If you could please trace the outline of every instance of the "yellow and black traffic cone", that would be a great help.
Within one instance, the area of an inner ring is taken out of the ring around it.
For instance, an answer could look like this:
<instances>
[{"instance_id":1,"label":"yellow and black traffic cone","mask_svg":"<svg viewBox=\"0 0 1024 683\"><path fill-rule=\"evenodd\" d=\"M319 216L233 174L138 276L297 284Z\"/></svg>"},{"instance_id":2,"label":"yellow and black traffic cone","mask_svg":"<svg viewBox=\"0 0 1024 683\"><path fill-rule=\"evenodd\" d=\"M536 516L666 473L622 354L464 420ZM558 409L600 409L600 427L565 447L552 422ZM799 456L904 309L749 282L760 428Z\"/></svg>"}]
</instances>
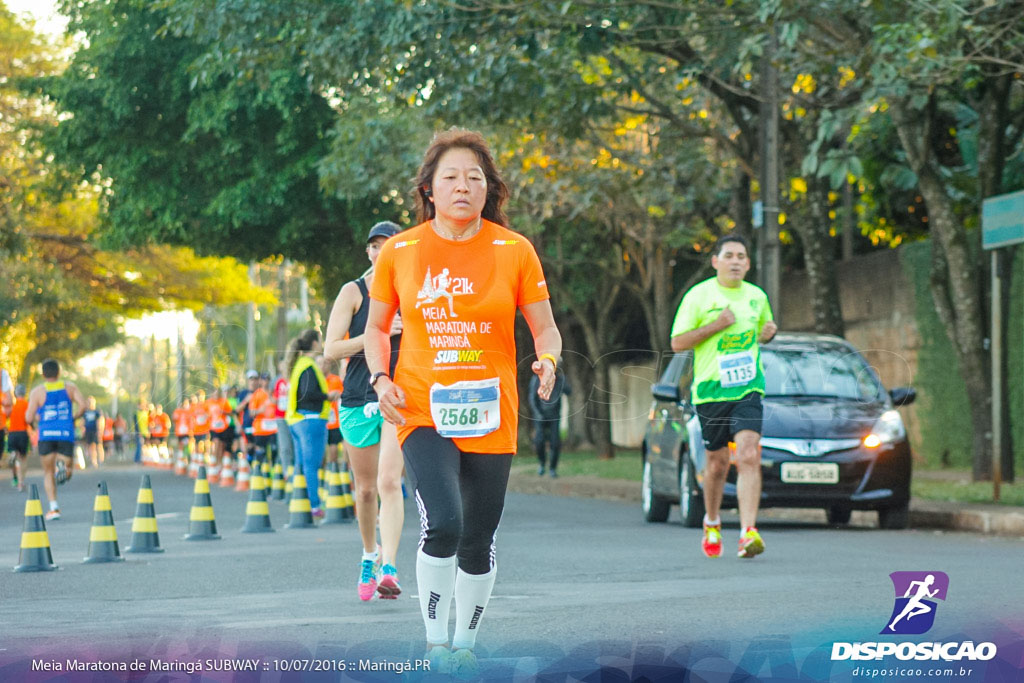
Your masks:
<instances>
[{"instance_id":1,"label":"yellow and black traffic cone","mask_svg":"<svg viewBox=\"0 0 1024 683\"><path fill-rule=\"evenodd\" d=\"M313 521L311 506L308 496L305 476L298 470L294 475L292 483L292 492L289 502L289 511L290 515L289 523L284 526L289 529L310 528L315 528Z\"/></svg>"},{"instance_id":2,"label":"yellow and black traffic cone","mask_svg":"<svg viewBox=\"0 0 1024 683\"><path fill-rule=\"evenodd\" d=\"M30 572L53 571L59 568L53 562L48 535L45 526L42 507L39 497L37 484L32 484L29 497L25 504L24 521L18 565L14 567L14 572Z\"/></svg>"},{"instance_id":3,"label":"yellow and black traffic cone","mask_svg":"<svg viewBox=\"0 0 1024 683\"><path fill-rule=\"evenodd\" d=\"M285 471L284 482L284 499L286 502L290 502L292 496L294 485L294 476L296 472L294 465L289 465Z\"/></svg>"},{"instance_id":4,"label":"yellow and black traffic cone","mask_svg":"<svg viewBox=\"0 0 1024 683\"><path fill-rule=\"evenodd\" d=\"M90 533L88 554L82 563L103 563L124 561L120 554L106 481L100 481L98 485L99 491L95 498L94 507L94 518Z\"/></svg>"},{"instance_id":5,"label":"yellow and black traffic cone","mask_svg":"<svg viewBox=\"0 0 1024 683\"><path fill-rule=\"evenodd\" d=\"M327 474L328 493L325 499L325 516L321 524L328 524L351 523L353 516L345 514L346 502L341 483L341 475L337 463L330 463Z\"/></svg>"},{"instance_id":6,"label":"yellow and black traffic cone","mask_svg":"<svg viewBox=\"0 0 1024 683\"><path fill-rule=\"evenodd\" d=\"M272 493L271 497L275 500L284 500L285 496L285 486L282 474L283 472L281 463L277 463L273 466L272 477Z\"/></svg>"},{"instance_id":7,"label":"yellow and black traffic cone","mask_svg":"<svg viewBox=\"0 0 1024 683\"><path fill-rule=\"evenodd\" d=\"M346 519L352 520L356 519L357 515L354 499L352 493L352 478L347 463L339 474L343 500L342 505L342 513Z\"/></svg>"},{"instance_id":8,"label":"yellow and black traffic cone","mask_svg":"<svg viewBox=\"0 0 1024 683\"><path fill-rule=\"evenodd\" d=\"M125 553L161 553L165 551L160 546L153 494L149 475L142 475L140 486L137 497L137 507L132 527L132 536L131 545L125 549Z\"/></svg>"},{"instance_id":9,"label":"yellow and black traffic cone","mask_svg":"<svg viewBox=\"0 0 1024 683\"><path fill-rule=\"evenodd\" d=\"M241 531L245 533L257 533L274 532L269 517L269 507L266 499L264 486L261 475L251 476L250 485L250 494L246 509L246 522Z\"/></svg>"},{"instance_id":10,"label":"yellow and black traffic cone","mask_svg":"<svg viewBox=\"0 0 1024 683\"><path fill-rule=\"evenodd\" d=\"M272 468L269 462L265 458L260 465L259 472L262 476L263 480L263 488L266 500L270 501L272 494L272 488L271 484L272 480Z\"/></svg>"},{"instance_id":11,"label":"yellow and black traffic cone","mask_svg":"<svg viewBox=\"0 0 1024 683\"><path fill-rule=\"evenodd\" d=\"M190 522L189 533L184 536L184 540L215 540L221 538L217 531L205 466L200 465L194 487L194 501L190 513Z\"/></svg>"}]
</instances>

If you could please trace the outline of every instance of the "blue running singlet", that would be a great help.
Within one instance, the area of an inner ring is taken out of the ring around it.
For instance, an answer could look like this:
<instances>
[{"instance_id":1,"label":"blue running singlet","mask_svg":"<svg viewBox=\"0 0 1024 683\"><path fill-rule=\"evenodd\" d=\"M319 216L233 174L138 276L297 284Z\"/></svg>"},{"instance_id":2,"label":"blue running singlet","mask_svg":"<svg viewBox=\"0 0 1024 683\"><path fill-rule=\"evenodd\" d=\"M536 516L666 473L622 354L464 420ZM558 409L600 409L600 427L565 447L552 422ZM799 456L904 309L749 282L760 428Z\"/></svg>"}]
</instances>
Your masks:
<instances>
[{"instance_id":1,"label":"blue running singlet","mask_svg":"<svg viewBox=\"0 0 1024 683\"><path fill-rule=\"evenodd\" d=\"M74 442L74 421L72 415L72 402L67 392L63 381L45 382L46 398L40 412L39 423L39 442L62 441Z\"/></svg>"}]
</instances>

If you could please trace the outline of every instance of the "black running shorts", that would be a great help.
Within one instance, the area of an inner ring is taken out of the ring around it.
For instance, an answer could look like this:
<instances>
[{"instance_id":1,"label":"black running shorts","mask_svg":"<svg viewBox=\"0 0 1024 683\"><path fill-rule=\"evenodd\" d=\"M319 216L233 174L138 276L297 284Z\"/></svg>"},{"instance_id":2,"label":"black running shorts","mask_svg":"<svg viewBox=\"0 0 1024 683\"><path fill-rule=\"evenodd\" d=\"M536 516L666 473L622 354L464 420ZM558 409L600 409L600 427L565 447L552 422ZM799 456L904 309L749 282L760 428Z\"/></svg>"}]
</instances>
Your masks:
<instances>
[{"instance_id":1,"label":"black running shorts","mask_svg":"<svg viewBox=\"0 0 1024 683\"><path fill-rule=\"evenodd\" d=\"M760 393L753 391L740 399L731 401L700 403L695 406L701 427L705 449L709 451L715 451L726 447L739 431L750 430L760 434L762 430L763 408Z\"/></svg>"},{"instance_id":2,"label":"black running shorts","mask_svg":"<svg viewBox=\"0 0 1024 683\"><path fill-rule=\"evenodd\" d=\"M9 451L21 455L26 455L29 451L29 440L27 431L13 431L8 434L7 445Z\"/></svg>"},{"instance_id":3,"label":"black running shorts","mask_svg":"<svg viewBox=\"0 0 1024 683\"><path fill-rule=\"evenodd\" d=\"M44 457L55 453L65 457L72 458L74 454L74 443L70 441L39 441L38 448L40 457Z\"/></svg>"}]
</instances>

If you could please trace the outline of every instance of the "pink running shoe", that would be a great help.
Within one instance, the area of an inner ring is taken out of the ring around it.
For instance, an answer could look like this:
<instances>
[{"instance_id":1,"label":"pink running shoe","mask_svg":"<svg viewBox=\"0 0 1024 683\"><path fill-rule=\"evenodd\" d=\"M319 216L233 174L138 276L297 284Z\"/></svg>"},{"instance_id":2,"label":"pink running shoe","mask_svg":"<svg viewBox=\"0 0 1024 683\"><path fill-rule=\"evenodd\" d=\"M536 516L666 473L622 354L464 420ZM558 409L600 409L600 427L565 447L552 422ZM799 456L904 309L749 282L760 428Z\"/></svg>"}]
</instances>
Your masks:
<instances>
[{"instance_id":1,"label":"pink running shoe","mask_svg":"<svg viewBox=\"0 0 1024 683\"><path fill-rule=\"evenodd\" d=\"M384 564L381 570L381 576L377 588L379 594L381 599L396 599L401 592L401 588L397 579L397 571L393 564Z\"/></svg>"},{"instance_id":2,"label":"pink running shoe","mask_svg":"<svg viewBox=\"0 0 1024 683\"><path fill-rule=\"evenodd\" d=\"M375 561L364 558L361 562L361 569L360 578L357 587L359 598L363 601L369 601L376 594L378 585L377 578L379 569Z\"/></svg>"}]
</instances>

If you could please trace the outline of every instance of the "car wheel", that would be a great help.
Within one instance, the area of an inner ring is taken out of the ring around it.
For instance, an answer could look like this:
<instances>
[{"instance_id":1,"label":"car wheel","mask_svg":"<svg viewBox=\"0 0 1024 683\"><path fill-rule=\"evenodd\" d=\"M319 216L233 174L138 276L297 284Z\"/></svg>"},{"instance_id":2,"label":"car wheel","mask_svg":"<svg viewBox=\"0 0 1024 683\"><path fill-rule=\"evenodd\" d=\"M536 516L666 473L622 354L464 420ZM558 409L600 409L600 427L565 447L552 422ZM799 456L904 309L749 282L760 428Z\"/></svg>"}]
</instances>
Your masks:
<instances>
[{"instance_id":1,"label":"car wheel","mask_svg":"<svg viewBox=\"0 0 1024 683\"><path fill-rule=\"evenodd\" d=\"M909 526L909 504L906 503L900 506L884 508L878 510L879 526L882 529L896 530L905 529Z\"/></svg>"},{"instance_id":2,"label":"car wheel","mask_svg":"<svg viewBox=\"0 0 1024 683\"><path fill-rule=\"evenodd\" d=\"M852 515L852 510L841 506L834 506L825 509L828 524L833 525L845 525L849 523Z\"/></svg>"},{"instance_id":3,"label":"car wheel","mask_svg":"<svg viewBox=\"0 0 1024 683\"><path fill-rule=\"evenodd\" d=\"M682 454L683 463L680 469L679 481L680 487L680 511L682 520L685 527L696 528L702 525L705 509L702 494L697 484L694 465L686 453Z\"/></svg>"},{"instance_id":4,"label":"car wheel","mask_svg":"<svg viewBox=\"0 0 1024 683\"><path fill-rule=\"evenodd\" d=\"M653 490L652 473L652 469L650 461L645 459L643 468L642 485L642 510L645 521L658 523L667 521L670 509L670 503L662 497L657 495Z\"/></svg>"}]
</instances>

